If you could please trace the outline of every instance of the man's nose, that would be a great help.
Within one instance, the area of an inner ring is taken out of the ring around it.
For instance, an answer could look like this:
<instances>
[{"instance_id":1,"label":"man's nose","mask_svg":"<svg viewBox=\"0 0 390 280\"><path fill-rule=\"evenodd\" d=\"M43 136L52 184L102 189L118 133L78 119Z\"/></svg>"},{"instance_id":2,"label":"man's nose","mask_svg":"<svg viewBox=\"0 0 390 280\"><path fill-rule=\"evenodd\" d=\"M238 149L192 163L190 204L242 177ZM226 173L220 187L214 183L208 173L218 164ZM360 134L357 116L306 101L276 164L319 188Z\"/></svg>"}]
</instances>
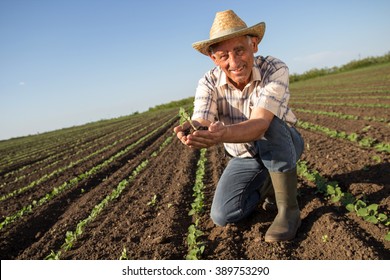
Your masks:
<instances>
[{"instance_id":1,"label":"man's nose","mask_svg":"<svg viewBox=\"0 0 390 280\"><path fill-rule=\"evenodd\" d=\"M233 53L229 53L229 65L233 67L237 66L238 64L239 66L240 61L239 56L232 52Z\"/></svg>"}]
</instances>

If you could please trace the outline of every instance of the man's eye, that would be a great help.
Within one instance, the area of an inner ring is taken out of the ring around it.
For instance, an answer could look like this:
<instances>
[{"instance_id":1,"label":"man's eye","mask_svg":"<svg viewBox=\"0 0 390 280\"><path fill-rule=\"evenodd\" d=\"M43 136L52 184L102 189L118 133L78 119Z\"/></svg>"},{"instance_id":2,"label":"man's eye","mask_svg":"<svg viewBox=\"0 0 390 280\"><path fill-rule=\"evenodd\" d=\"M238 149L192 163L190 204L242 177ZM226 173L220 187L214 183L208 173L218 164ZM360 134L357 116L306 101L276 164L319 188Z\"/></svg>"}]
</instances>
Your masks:
<instances>
[{"instance_id":1,"label":"man's eye","mask_svg":"<svg viewBox=\"0 0 390 280\"><path fill-rule=\"evenodd\" d=\"M222 55L220 59L223 60L227 60L228 58L228 56L227 55L223 55L223 57Z\"/></svg>"},{"instance_id":2,"label":"man's eye","mask_svg":"<svg viewBox=\"0 0 390 280\"><path fill-rule=\"evenodd\" d=\"M236 54L240 56L244 54L244 49L241 49L237 50Z\"/></svg>"}]
</instances>

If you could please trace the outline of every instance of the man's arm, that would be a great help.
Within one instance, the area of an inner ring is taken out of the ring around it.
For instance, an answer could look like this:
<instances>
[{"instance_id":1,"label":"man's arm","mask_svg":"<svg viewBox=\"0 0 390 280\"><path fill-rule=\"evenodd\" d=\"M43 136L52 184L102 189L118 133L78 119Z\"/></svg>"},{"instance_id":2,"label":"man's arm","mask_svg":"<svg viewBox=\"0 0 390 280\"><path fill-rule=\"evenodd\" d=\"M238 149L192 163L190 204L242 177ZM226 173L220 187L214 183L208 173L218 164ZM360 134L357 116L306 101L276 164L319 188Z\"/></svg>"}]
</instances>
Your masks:
<instances>
[{"instance_id":1,"label":"man's arm","mask_svg":"<svg viewBox=\"0 0 390 280\"><path fill-rule=\"evenodd\" d=\"M192 148L206 148L221 143L242 143L251 142L260 139L264 134L268 128L274 116L270 111L262 108L256 108L252 111L251 118L248 120L237 124L229 125L225 125L221 122L209 123L209 131L195 131L193 134L181 139L183 143Z\"/></svg>"}]
</instances>

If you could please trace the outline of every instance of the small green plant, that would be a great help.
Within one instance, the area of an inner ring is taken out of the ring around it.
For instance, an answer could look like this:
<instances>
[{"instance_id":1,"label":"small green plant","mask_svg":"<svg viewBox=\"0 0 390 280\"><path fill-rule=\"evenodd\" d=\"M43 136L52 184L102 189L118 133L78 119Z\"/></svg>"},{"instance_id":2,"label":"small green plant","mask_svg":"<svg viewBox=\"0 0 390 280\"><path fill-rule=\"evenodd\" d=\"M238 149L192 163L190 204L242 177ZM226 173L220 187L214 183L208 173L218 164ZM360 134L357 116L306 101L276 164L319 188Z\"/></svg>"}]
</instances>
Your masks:
<instances>
[{"instance_id":1,"label":"small green plant","mask_svg":"<svg viewBox=\"0 0 390 280\"><path fill-rule=\"evenodd\" d=\"M334 203L338 202L346 208L350 212L354 212L358 216L362 218L366 221L371 223L376 224L380 223L386 226L390 226L390 219L385 213L381 213L378 211L379 205L377 204L373 204L367 205L367 202L362 199L356 199L352 194L348 192L344 192L338 187L337 182L330 182L320 175L318 171L316 170L309 171L308 167L305 161L299 161L297 165L298 171L298 175L315 184L317 188L316 192L324 195L326 199L330 199ZM385 237L385 241L390 241L390 232L388 232Z\"/></svg>"},{"instance_id":2,"label":"small green plant","mask_svg":"<svg viewBox=\"0 0 390 280\"><path fill-rule=\"evenodd\" d=\"M362 200L358 200L353 204L348 204L346 207L348 211L352 212L354 211L360 217L369 222L376 224L380 222L386 225L390 225L390 221L388 218L386 214L378 212L378 204L373 204L367 205L367 203Z\"/></svg>"},{"instance_id":3,"label":"small green plant","mask_svg":"<svg viewBox=\"0 0 390 280\"><path fill-rule=\"evenodd\" d=\"M374 147L377 151L382 152L390 153L390 143L379 143L374 146Z\"/></svg>"},{"instance_id":4,"label":"small green plant","mask_svg":"<svg viewBox=\"0 0 390 280\"><path fill-rule=\"evenodd\" d=\"M205 173L205 167L207 159L206 156L207 149L201 149L200 153L200 157L197 164L197 167L195 183L193 190L194 191L193 195L195 198L191 205L191 209L188 214L192 216L195 221L188 229L187 244L188 242L188 253L186 257L187 260L198 260L201 256L205 249L205 245L201 242L198 241L198 238L202 236L203 232L198 228L199 219L198 215L203 212L204 200L204 187L203 180Z\"/></svg>"},{"instance_id":5,"label":"small green plant","mask_svg":"<svg viewBox=\"0 0 390 280\"><path fill-rule=\"evenodd\" d=\"M149 206L155 206L157 202L157 195L155 194L147 204Z\"/></svg>"},{"instance_id":6,"label":"small green plant","mask_svg":"<svg viewBox=\"0 0 390 280\"><path fill-rule=\"evenodd\" d=\"M51 252L47 257L46 255L45 260L60 260L61 251L60 251L56 254L52 249Z\"/></svg>"},{"instance_id":7,"label":"small green plant","mask_svg":"<svg viewBox=\"0 0 390 280\"><path fill-rule=\"evenodd\" d=\"M352 133L347 136L347 140L354 142L357 142L359 138L358 134L354 133Z\"/></svg>"},{"instance_id":8,"label":"small green plant","mask_svg":"<svg viewBox=\"0 0 390 280\"><path fill-rule=\"evenodd\" d=\"M194 130L196 131L197 129L193 123L190 116L189 115L183 107L180 107L179 111L180 119L180 125L184 124L185 122L189 122L189 123Z\"/></svg>"},{"instance_id":9,"label":"small green plant","mask_svg":"<svg viewBox=\"0 0 390 280\"><path fill-rule=\"evenodd\" d=\"M198 220L188 228L188 232L187 241L189 250L187 255L186 258L188 260L197 260L200 258L204 251L205 247L202 242L198 240L200 237L204 235L204 234L201 230L197 229Z\"/></svg>"},{"instance_id":10,"label":"small green plant","mask_svg":"<svg viewBox=\"0 0 390 280\"><path fill-rule=\"evenodd\" d=\"M340 201L343 195L343 193L336 183L335 185L328 184L326 189L325 196L330 197L330 198L332 202L336 202Z\"/></svg>"},{"instance_id":11,"label":"small green plant","mask_svg":"<svg viewBox=\"0 0 390 280\"><path fill-rule=\"evenodd\" d=\"M368 138L363 138L359 141L359 145L363 147L370 148L368 147L373 147L375 142L378 140L372 138L366 137Z\"/></svg>"},{"instance_id":12,"label":"small green plant","mask_svg":"<svg viewBox=\"0 0 390 280\"><path fill-rule=\"evenodd\" d=\"M322 242L325 243L329 241L328 236L327 234L324 235L320 238L322 238Z\"/></svg>"},{"instance_id":13,"label":"small green plant","mask_svg":"<svg viewBox=\"0 0 390 280\"><path fill-rule=\"evenodd\" d=\"M128 260L127 251L125 247L124 246L120 257L119 260Z\"/></svg>"},{"instance_id":14,"label":"small green plant","mask_svg":"<svg viewBox=\"0 0 390 280\"><path fill-rule=\"evenodd\" d=\"M373 155L375 156L372 156L372 160L376 162L377 163L381 163L382 161L381 157L377 155Z\"/></svg>"},{"instance_id":15,"label":"small green plant","mask_svg":"<svg viewBox=\"0 0 390 280\"><path fill-rule=\"evenodd\" d=\"M385 239L386 241L390 241L390 231L386 234Z\"/></svg>"}]
</instances>

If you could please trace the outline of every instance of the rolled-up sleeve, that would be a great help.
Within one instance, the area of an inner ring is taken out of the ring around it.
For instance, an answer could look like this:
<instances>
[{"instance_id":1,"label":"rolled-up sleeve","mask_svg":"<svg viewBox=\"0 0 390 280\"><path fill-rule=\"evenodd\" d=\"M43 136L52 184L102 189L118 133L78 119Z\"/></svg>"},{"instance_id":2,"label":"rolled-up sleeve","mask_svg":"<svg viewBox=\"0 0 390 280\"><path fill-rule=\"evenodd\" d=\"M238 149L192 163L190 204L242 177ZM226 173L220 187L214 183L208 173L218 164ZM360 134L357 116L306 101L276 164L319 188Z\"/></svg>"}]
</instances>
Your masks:
<instances>
[{"instance_id":1,"label":"rolled-up sleeve","mask_svg":"<svg viewBox=\"0 0 390 280\"><path fill-rule=\"evenodd\" d=\"M295 116L291 112L288 106L288 102L290 97L289 86L289 71L287 66L283 62L279 61L272 61L275 63L270 64L270 68L265 71L262 82L259 86L258 92L253 103L255 108L263 108L271 112L276 116L283 120L294 123L295 121Z\"/></svg>"}]
</instances>

